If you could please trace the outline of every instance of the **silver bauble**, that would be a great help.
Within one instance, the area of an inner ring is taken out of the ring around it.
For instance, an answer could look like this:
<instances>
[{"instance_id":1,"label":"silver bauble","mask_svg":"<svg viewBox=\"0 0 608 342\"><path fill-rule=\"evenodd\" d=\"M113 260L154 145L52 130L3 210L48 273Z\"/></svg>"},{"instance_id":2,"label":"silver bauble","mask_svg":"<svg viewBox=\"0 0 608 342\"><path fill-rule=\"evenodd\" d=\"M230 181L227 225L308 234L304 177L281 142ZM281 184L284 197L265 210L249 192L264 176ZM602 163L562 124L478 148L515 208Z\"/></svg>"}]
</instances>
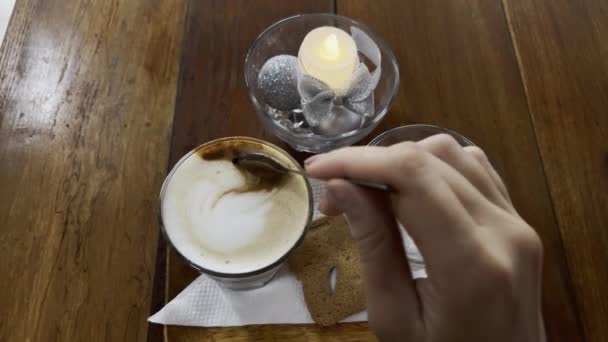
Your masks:
<instances>
[{"instance_id":1,"label":"silver bauble","mask_svg":"<svg viewBox=\"0 0 608 342\"><path fill-rule=\"evenodd\" d=\"M289 55L279 55L271 58L264 63L258 75L258 86L266 103L277 110L289 111L299 107L300 103L300 97L297 87L297 57Z\"/></svg>"}]
</instances>

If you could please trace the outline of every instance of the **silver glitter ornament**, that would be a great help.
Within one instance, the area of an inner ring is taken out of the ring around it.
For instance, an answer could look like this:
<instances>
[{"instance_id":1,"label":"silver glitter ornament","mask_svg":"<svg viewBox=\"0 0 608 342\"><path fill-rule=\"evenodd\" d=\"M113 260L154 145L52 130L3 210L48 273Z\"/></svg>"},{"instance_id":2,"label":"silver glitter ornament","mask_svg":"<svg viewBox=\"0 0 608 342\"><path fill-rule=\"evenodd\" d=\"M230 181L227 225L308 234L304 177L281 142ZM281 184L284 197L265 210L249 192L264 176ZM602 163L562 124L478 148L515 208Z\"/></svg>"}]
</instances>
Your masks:
<instances>
[{"instance_id":1,"label":"silver glitter ornament","mask_svg":"<svg viewBox=\"0 0 608 342\"><path fill-rule=\"evenodd\" d=\"M287 111L300 107L300 97L297 87L297 57L289 55L279 55L271 58L264 63L258 75L258 86L262 93L263 97L267 104L276 109Z\"/></svg>"}]
</instances>

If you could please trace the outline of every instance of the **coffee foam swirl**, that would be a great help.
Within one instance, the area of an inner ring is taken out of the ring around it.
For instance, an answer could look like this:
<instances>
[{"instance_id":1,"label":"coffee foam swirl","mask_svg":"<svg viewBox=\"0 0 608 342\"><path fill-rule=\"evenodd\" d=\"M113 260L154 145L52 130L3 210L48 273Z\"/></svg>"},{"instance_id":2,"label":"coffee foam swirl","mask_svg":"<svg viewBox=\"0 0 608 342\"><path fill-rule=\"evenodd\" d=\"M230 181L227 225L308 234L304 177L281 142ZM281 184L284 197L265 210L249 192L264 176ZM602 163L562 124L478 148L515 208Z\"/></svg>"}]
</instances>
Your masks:
<instances>
[{"instance_id":1,"label":"coffee foam swirl","mask_svg":"<svg viewBox=\"0 0 608 342\"><path fill-rule=\"evenodd\" d=\"M246 192L234 192L233 189L242 189L249 181L242 171L237 169L230 161L221 159L206 160L200 154L192 154L175 171L166 187L162 205L163 221L167 235L179 252L192 262L206 269L224 273L243 273L262 268L276 261L290 249L300 237L308 219L308 192L305 181L300 176L290 175L275 188Z\"/></svg>"}]
</instances>

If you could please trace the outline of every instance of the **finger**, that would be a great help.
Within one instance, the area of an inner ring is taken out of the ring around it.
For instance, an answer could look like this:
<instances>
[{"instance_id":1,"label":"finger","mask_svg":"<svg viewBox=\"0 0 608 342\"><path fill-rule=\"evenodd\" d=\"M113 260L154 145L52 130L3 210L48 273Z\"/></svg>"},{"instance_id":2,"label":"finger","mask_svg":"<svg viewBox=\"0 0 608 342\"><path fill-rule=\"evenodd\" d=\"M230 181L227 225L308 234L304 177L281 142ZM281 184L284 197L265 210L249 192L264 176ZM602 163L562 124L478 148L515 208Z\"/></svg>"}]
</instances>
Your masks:
<instances>
[{"instance_id":1,"label":"finger","mask_svg":"<svg viewBox=\"0 0 608 342\"><path fill-rule=\"evenodd\" d=\"M371 146L342 148L323 155L316 155L314 161L306 163L306 171L310 176L325 179L336 178L357 179L374 182L385 183L394 189L398 195L404 196L421 191L426 191L431 188L438 178L444 179L453 190L459 200L472 215L485 212L490 204L480 192L462 175L450 166L416 144L411 142L406 142L386 147Z\"/></svg>"},{"instance_id":2,"label":"finger","mask_svg":"<svg viewBox=\"0 0 608 342\"><path fill-rule=\"evenodd\" d=\"M463 149L475 158L479 163L485 167L491 178L493 182L502 195L512 206L512 202L508 191L502 179L497 172L490 162L483 150L476 146L468 146Z\"/></svg>"},{"instance_id":3,"label":"finger","mask_svg":"<svg viewBox=\"0 0 608 342\"><path fill-rule=\"evenodd\" d=\"M336 201L332 201L329 194L328 193L327 187L326 186L321 196L320 202L319 205L319 211L324 214L328 216L335 216L343 214L343 211L338 207L336 206L340 203L336 203Z\"/></svg>"},{"instance_id":4,"label":"finger","mask_svg":"<svg viewBox=\"0 0 608 342\"><path fill-rule=\"evenodd\" d=\"M509 202L501 192L486 167L482 164L472 155L466 152L458 142L451 136L447 134L437 134L416 143L452 167L461 174L489 200L493 203L504 209L509 210L511 206Z\"/></svg>"},{"instance_id":5,"label":"finger","mask_svg":"<svg viewBox=\"0 0 608 342\"><path fill-rule=\"evenodd\" d=\"M468 201L470 206L482 201L487 202L480 193L473 188L463 176L435 157L413 145L400 146L402 150L379 147L360 147L343 149L318 157L307 165L307 171L312 177L327 178L354 178L390 184L397 193L391 196L395 214L404 225L420 249L429 267L429 275L442 273L444 269L452 268L454 257L450 251L458 251L465 255L471 239L475 237L474 229L476 224L459 198L471 197ZM445 178L452 178L452 185ZM456 191L461 192L460 196L456 196Z\"/></svg>"},{"instance_id":6,"label":"finger","mask_svg":"<svg viewBox=\"0 0 608 342\"><path fill-rule=\"evenodd\" d=\"M323 179L336 178L349 178L367 180L374 182L391 184L400 182L400 177L396 177L393 173L395 165L389 165L395 160L391 160L389 154L387 147L370 146L363 146L359 147L348 147L339 149L328 153L315 155L305 161L305 167L306 171L310 176ZM350 161L355 163L350 163L346 164L342 162L352 158L357 160Z\"/></svg>"},{"instance_id":7,"label":"finger","mask_svg":"<svg viewBox=\"0 0 608 342\"><path fill-rule=\"evenodd\" d=\"M328 182L327 189L327 197L328 205L345 213L351 229L351 233L357 244L362 263L364 279L368 301L368 309L370 318L382 316L385 311L397 311L408 315L408 317L399 317L400 325L409 324L417 324L420 320L420 306L405 254L398 227L387 195L381 192L363 188L343 180L336 179ZM411 333L415 326L411 326L404 330Z\"/></svg>"}]
</instances>

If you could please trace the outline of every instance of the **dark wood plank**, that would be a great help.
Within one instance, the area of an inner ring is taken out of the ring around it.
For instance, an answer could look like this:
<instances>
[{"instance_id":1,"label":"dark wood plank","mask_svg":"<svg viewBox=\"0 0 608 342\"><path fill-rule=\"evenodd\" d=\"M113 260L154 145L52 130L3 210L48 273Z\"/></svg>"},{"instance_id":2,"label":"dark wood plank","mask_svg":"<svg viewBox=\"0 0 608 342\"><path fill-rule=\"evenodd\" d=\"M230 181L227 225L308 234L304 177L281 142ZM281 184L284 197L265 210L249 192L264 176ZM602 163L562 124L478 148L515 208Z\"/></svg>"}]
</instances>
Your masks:
<instances>
[{"instance_id":1,"label":"dark wood plank","mask_svg":"<svg viewBox=\"0 0 608 342\"><path fill-rule=\"evenodd\" d=\"M401 84L399 94L389 114L376 133L397 125L416 123L429 123L450 128L460 132L485 149L510 188L514 202L519 211L541 235L545 246L544 289L544 305L549 341L581 341L581 331L558 228L554 216L523 88L507 25L500 1L467 0L385 1L340 0L337 9L338 13L352 17L366 23L386 40L396 54L400 68Z\"/></svg>"},{"instance_id":2,"label":"dark wood plank","mask_svg":"<svg viewBox=\"0 0 608 342\"><path fill-rule=\"evenodd\" d=\"M0 55L0 303L0 341L137 341L145 338L158 231L156 200L168 159L184 10L184 1L64 1L18 0Z\"/></svg>"},{"instance_id":3,"label":"dark wood plank","mask_svg":"<svg viewBox=\"0 0 608 342\"><path fill-rule=\"evenodd\" d=\"M243 135L258 137L284 146L272 134L265 132L254 111L248 97L243 74L244 59L249 48L257 36L268 26L282 18L300 13L323 12L333 12L333 0L299 1L266 1L231 0L189 1L187 20L176 103L170 167L185 153L199 144L212 139L226 136ZM201 341L205 340L256 341L270 341L285 340L308 341L327 340L352 341L375 340L366 324L345 324L335 327L323 328L312 325L278 325L224 328L199 328L167 327L165 331L168 341ZM167 293L170 300L182 290L198 275L171 250L168 254ZM157 336L151 336L151 340L157 340Z\"/></svg>"},{"instance_id":4,"label":"dark wood plank","mask_svg":"<svg viewBox=\"0 0 608 342\"><path fill-rule=\"evenodd\" d=\"M255 1L237 0L210 0L200 1L190 0L188 11L176 102L172 145L171 150L170 167L186 153L203 142L226 136L245 135L262 138L278 144L282 143L270 133L264 130L256 115L248 96L244 78L244 65L246 53L259 34L270 25L283 18L302 13L333 12L333 0L303 0L284 3L272 0Z\"/></svg>"},{"instance_id":5,"label":"dark wood plank","mask_svg":"<svg viewBox=\"0 0 608 342\"><path fill-rule=\"evenodd\" d=\"M322 327L315 325L263 325L239 327L207 328L199 328L181 327L177 329L170 327L168 330L168 341L185 341L190 342L209 341L229 341L233 342L260 341L292 341L299 342L322 341L351 342L376 341L375 337L369 330L367 323L350 323L346 324L341 324L331 327Z\"/></svg>"},{"instance_id":6,"label":"dark wood plank","mask_svg":"<svg viewBox=\"0 0 608 342\"><path fill-rule=\"evenodd\" d=\"M608 249L608 53L606 48L608 40L608 2L595 0L576 1L558 0L504 0L525 85L542 158L550 187L556 213L573 279L584 328L588 341L605 341L608 336Z\"/></svg>"}]
</instances>

